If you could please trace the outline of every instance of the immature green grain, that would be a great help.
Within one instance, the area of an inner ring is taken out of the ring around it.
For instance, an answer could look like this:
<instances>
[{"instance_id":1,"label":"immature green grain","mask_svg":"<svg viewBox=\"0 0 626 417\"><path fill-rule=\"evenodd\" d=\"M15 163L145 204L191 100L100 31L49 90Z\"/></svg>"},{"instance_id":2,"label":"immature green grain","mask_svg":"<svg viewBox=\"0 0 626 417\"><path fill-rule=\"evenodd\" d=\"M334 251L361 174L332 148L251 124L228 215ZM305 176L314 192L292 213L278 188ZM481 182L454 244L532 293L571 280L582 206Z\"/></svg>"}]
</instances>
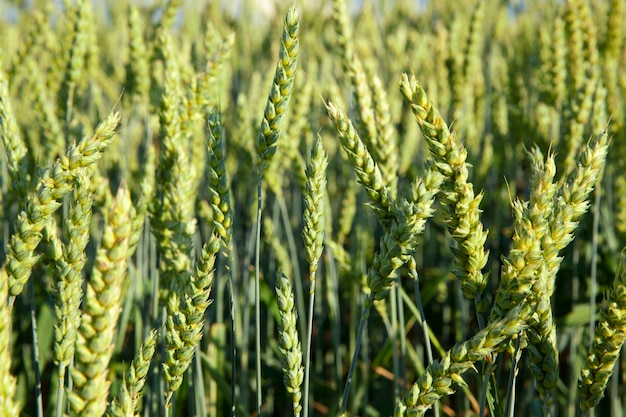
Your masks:
<instances>
[{"instance_id":1,"label":"immature green grain","mask_svg":"<svg viewBox=\"0 0 626 417\"><path fill-rule=\"evenodd\" d=\"M128 5L129 56L126 66L126 73L125 86L130 96L143 100L147 99L150 87L150 75L148 61L148 56L144 36L144 24L143 19L136 4L131 2Z\"/></svg>"},{"instance_id":2,"label":"immature green grain","mask_svg":"<svg viewBox=\"0 0 626 417\"><path fill-rule=\"evenodd\" d=\"M155 351L158 333L156 330L152 330L144 340L131 363L121 387L117 396L110 404L106 413L106 417L134 417L138 410L139 402L143 394L143 390L152 359Z\"/></svg>"},{"instance_id":3,"label":"immature green grain","mask_svg":"<svg viewBox=\"0 0 626 417\"><path fill-rule=\"evenodd\" d=\"M165 62L164 87L160 98L161 102L159 116L160 125L159 134L160 151L158 160L157 185L150 210L152 214L152 230L156 237L160 253L161 288L166 292L182 290L186 286L191 274L192 262L191 257L196 224L194 215L195 192L192 181L195 176L194 167L190 162L181 130L179 113L181 93L179 68L177 64L171 37L167 31L160 35ZM177 307L177 302L167 304Z\"/></svg>"},{"instance_id":4,"label":"immature green grain","mask_svg":"<svg viewBox=\"0 0 626 417\"><path fill-rule=\"evenodd\" d=\"M292 8L287 12L284 22L279 59L261 123L256 143L256 152L261 161L261 169L266 169L276 150L277 141L280 134L282 119L288 107L293 90L293 82L296 69L299 46L299 17L296 9Z\"/></svg>"},{"instance_id":5,"label":"immature green grain","mask_svg":"<svg viewBox=\"0 0 626 417\"><path fill-rule=\"evenodd\" d=\"M460 113L454 115L464 130L466 145L473 154L477 153L481 133L484 129L484 118L485 83L482 66L483 60L483 46L485 42L485 31L484 26L486 1L478 0L473 9L469 25L466 43L464 50L462 98L463 105Z\"/></svg>"},{"instance_id":6,"label":"immature green grain","mask_svg":"<svg viewBox=\"0 0 626 417\"><path fill-rule=\"evenodd\" d=\"M476 371L475 364L505 349L507 342L521 331L525 329L527 325L525 321L530 312L528 307L514 309L504 318L491 323L467 341L456 345L444 355L442 359L430 364L408 392L405 397L396 407L394 416L422 416L441 398L455 392L451 387L454 382L461 386L467 386L462 375L469 370Z\"/></svg>"},{"instance_id":7,"label":"immature green grain","mask_svg":"<svg viewBox=\"0 0 626 417\"><path fill-rule=\"evenodd\" d=\"M68 400L72 413L82 416L100 416L104 414L108 403L107 399L111 382L108 378L109 372L109 364L113 351L113 345L118 319L121 312L121 297L123 281L127 275L129 237L131 233L130 214L132 205L129 192L123 184L119 189L109 209L101 244L97 254L90 280L86 287L84 308L78 335L74 365L71 369L71 373L74 389L68 393Z\"/></svg>"},{"instance_id":8,"label":"immature green grain","mask_svg":"<svg viewBox=\"0 0 626 417\"><path fill-rule=\"evenodd\" d=\"M311 152L311 157L306 172L307 178L306 191L304 197L305 204L303 238L305 245L305 254L306 258L309 263L309 272L311 275L311 292L314 292L315 281L314 277L317 270L318 263L321 255L324 238L325 216L325 211L326 169L328 165L328 158L322 146L321 139L318 137Z\"/></svg>"},{"instance_id":9,"label":"immature green grain","mask_svg":"<svg viewBox=\"0 0 626 417\"><path fill-rule=\"evenodd\" d=\"M306 408L304 414L308 417L308 398L310 358L312 339L315 293L316 273L323 248L324 234L326 223L326 203L327 189L326 171L328 164L328 158L323 148L321 139L319 136L313 146L309 163L306 172L306 190L304 196L305 204L303 236L305 247L305 255L309 265L310 284L309 295L309 312L306 343L305 348L306 354L305 394L304 403Z\"/></svg>"},{"instance_id":10,"label":"immature green grain","mask_svg":"<svg viewBox=\"0 0 626 417\"><path fill-rule=\"evenodd\" d=\"M379 77L375 75L371 77L371 86L374 104L374 111L378 144L377 148L377 152L380 163L378 163L388 185L391 196L395 197L397 193L398 173L399 169L398 140L391 119L391 113L385 89Z\"/></svg>"},{"instance_id":11,"label":"immature green grain","mask_svg":"<svg viewBox=\"0 0 626 417\"><path fill-rule=\"evenodd\" d=\"M91 3L86 0L78 0L74 11L70 17L73 28L73 35L68 60L65 67L64 78L58 96L57 103L57 107L59 114L59 119L65 121L67 131L72 115L72 111L75 93L78 86L86 81L85 76L87 72L85 61L86 56L89 46L89 35L91 19L89 19Z\"/></svg>"},{"instance_id":12,"label":"immature green grain","mask_svg":"<svg viewBox=\"0 0 626 417\"><path fill-rule=\"evenodd\" d=\"M120 119L120 113L110 113L107 117L96 129L95 133L91 136L86 136L76 145L71 146L66 155L57 160L52 169L43 171L37 179L36 190L28 195L28 203L25 210L20 213L15 224L15 232L9 240L7 254L3 267L9 278L10 295L15 296L20 294L30 275L33 266L37 263L39 258L33 254L41 239L41 232L49 218L61 205L61 201L72 189L72 182L77 174L78 169L87 167L98 161L114 136Z\"/></svg>"},{"instance_id":13,"label":"immature green grain","mask_svg":"<svg viewBox=\"0 0 626 417\"><path fill-rule=\"evenodd\" d=\"M336 38L338 46L338 55L340 58L344 72L348 77L353 90L355 102L358 112L358 126L362 129L364 136L364 142L374 153L378 148L378 139L376 122L372 102L372 91L368 83L368 78L362 62L355 51L354 41L347 6L345 0L333 0L333 10L332 17L335 27ZM377 158L377 162L382 160Z\"/></svg>"},{"instance_id":14,"label":"immature green grain","mask_svg":"<svg viewBox=\"0 0 626 417\"><path fill-rule=\"evenodd\" d=\"M370 301L384 299L396 277L396 272L406 261L406 257L414 253L419 238L423 232L426 220L434 214L432 204L442 182L441 176L431 173L424 182L418 180L413 187L412 192L413 201L403 200L397 203L395 214L388 228L380 241L380 247L374 256L371 266L368 271L367 280L368 286L371 292L370 299L366 304L366 309L371 305Z\"/></svg>"},{"instance_id":15,"label":"immature green grain","mask_svg":"<svg viewBox=\"0 0 626 417\"><path fill-rule=\"evenodd\" d=\"M344 192L339 216L338 225L337 237L336 239L338 244L343 244L348 236L349 236L352 229L357 208L357 185L351 181L346 186Z\"/></svg>"},{"instance_id":16,"label":"immature green grain","mask_svg":"<svg viewBox=\"0 0 626 417\"><path fill-rule=\"evenodd\" d=\"M179 306L168 306L168 314L165 325L166 331L165 342L166 346L165 359L163 366L163 377L166 383L165 397L167 406L171 405L172 395L181 385L184 373L188 368L202 337L205 312L211 302L209 298L214 275L214 268L216 255L219 251L221 242L216 236L212 235L202 248L202 254L196 265L195 270L187 286L182 289L179 297L169 297L169 304L177 302Z\"/></svg>"},{"instance_id":17,"label":"immature green grain","mask_svg":"<svg viewBox=\"0 0 626 417\"><path fill-rule=\"evenodd\" d=\"M581 25L582 21L581 15L586 8L583 0L567 0L564 6L564 16L566 33L566 37L568 45L568 67L570 96L581 89L585 81L584 78L585 67L584 60L584 42Z\"/></svg>"},{"instance_id":18,"label":"immature green grain","mask_svg":"<svg viewBox=\"0 0 626 417\"><path fill-rule=\"evenodd\" d=\"M231 55L232 50L235 43L235 34L231 33L224 39L218 36L217 31L211 27L207 32L205 39L206 59L205 70L200 74L199 87L200 93L198 97L200 103L206 114L210 114L212 108L221 105L220 91L223 91L222 87L221 78L226 69L225 67ZM212 39L217 38L218 42ZM210 43L209 39L213 40Z\"/></svg>"},{"instance_id":19,"label":"immature green grain","mask_svg":"<svg viewBox=\"0 0 626 417\"><path fill-rule=\"evenodd\" d=\"M57 260L56 268L58 276L55 286L56 301L55 306L56 323L55 330L54 361L62 369L68 366L74 355L75 345L81 313L80 308L83 296L82 286L83 282L82 271L86 261L85 248L89 240L89 232L93 200L90 177L87 170L80 170L75 181L76 185L73 193L74 201L70 207L69 214L65 221L64 229L65 245L63 249L62 258Z\"/></svg>"},{"instance_id":20,"label":"immature green grain","mask_svg":"<svg viewBox=\"0 0 626 417\"><path fill-rule=\"evenodd\" d=\"M302 366L302 351L297 329L297 314L295 309L293 292L288 279L284 274L279 273L277 278L276 291L278 303L279 313L281 320L279 326L279 346L281 353L281 364L283 372L283 381L288 392L292 399L294 415L299 417L302 409L301 400L301 387L304 376L304 369Z\"/></svg>"},{"instance_id":21,"label":"immature green grain","mask_svg":"<svg viewBox=\"0 0 626 417\"><path fill-rule=\"evenodd\" d=\"M310 79L305 77L299 77L296 81L296 88L298 92L294 97L294 102L290 107L291 111L288 121L288 129L286 135L287 140L281 141L283 151L289 159L293 173L303 191L306 189L306 161L299 149L300 145L307 142L311 129L310 114L313 95L313 85Z\"/></svg>"},{"instance_id":22,"label":"immature green grain","mask_svg":"<svg viewBox=\"0 0 626 417\"><path fill-rule=\"evenodd\" d=\"M221 239L225 249L224 253L229 262L227 266L229 277L231 332L231 366L232 380L236 380L236 342L237 338L236 327L235 301L237 297L233 281L232 260L231 254L232 246L232 223L233 211L231 203L229 180L226 170L224 155L224 143L221 116L216 108L209 114L207 131L208 159L207 165L210 199L213 215L213 225L214 229ZM231 386L231 412L235 413L236 389L234 382Z\"/></svg>"},{"instance_id":23,"label":"immature green grain","mask_svg":"<svg viewBox=\"0 0 626 417\"><path fill-rule=\"evenodd\" d=\"M271 160L276 151L283 118L288 108L293 89L299 46L299 17L296 7L291 7L285 16L278 62L263 116L258 133L255 148L257 156L259 160L257 182L257 199L254 292L255 308L255 316L256 388L257 392L256 404L257 414L261 414L262 399L261 384L261 356L260 333L261 329L260 296L260 244L262 208L262 194L263 174L269 168Z\"/></svg>"},{"instance_id":24,"label":"immature green grain","mask_svg":"<svg viewBox=\"0 0 626 417\"><path fill-rule=\"evenodd\" d=\"M332 16L335 27L336 40L339 47L339 54L342 58L342 64L347 65L354 56L354 44L352 30L350 23L348 10L345 0L333 0L333 9Z\"/></svg>"},{"instance_id":25,"label":"immature green grain","mask_svg":"<svg viewBox=\"0 0 626 417\"><path fill-rule=\"evenodd\" d=\"M553 402L552 391L558 382L559 374L559 354L556 337L556 326L553 321L552 316L552 306L544 288L539 285L534 286L538 292L538 300L536 306L536 311L529 320L530 325L526 332L528 343L527 349L530 361L529 367L533 376L537 381L536 386L538 391L545 403L546 415L550 415L546 408L551 406Z\"/></svg>"},{"instance_id":26,"label":"immature green grain","mask_svg":"<svg viewBox=\"0 0 626 417\"><path fill-rule=\"evenodd\" d=\"M266 216L263 220L263 226L264 240L271 249L273 258L276 260L277 268L285 273L293 274L293 262L285 242L284 236L279 234L276 229L276 223L270 218Z\"/></svg>"},{"instance_id":27,"label":"immature green grain","mask_svg":"<svg viewBox=\"0 0 626 417\"><path fill-rule=\"evenodd\" d=\"M456 242L454 275L459 279L465 297L471 300L481 295L487 283L487 276L481 272L488 259L488 252L484 247L487 236L479 217L481 211L479 207L483 194L475 195L472 183L468 181L467 150L458 143L439 113L428 99L424 90L413 77L409 78L407 74L403 74L399 89L410 106L426 140L435 166L446 179L442 201L449 209L444 217L449 231Z\"/></svg>"},{"instance_id":28,"label":"immature green grain","mask_svg":"<svg viewBox=\"0 0 626 417\"><path fill-rule=\"evenodd\" d=\"M548 75L547 85L544 86L548 95L548 102L553 103L556 109L561 109L567 96L567 48L565 36L565 24L562 16L556 16L554 22L553 30L544 32L550 37L549 56L545 58L547 62L542 66ZM553 139L558 140L558 136Z\"/></svg>"},{"instance_id":29,"label":"immature green grain","mask_svg":"<svg viewBox=\"0 0 626 417\"><path fill-rule=\"evenodd\" d=\"M626 251L622 251L620 262L614 281L609 291L600 305L599 318L595 327L593 345L590 349L589 354L581 371L578 387L578 392L581 410L587 415L590 409L596 406L602 398L610 377L613 373L618 359L626 338Z\"/></svg>"},{"instance_id":30,"label":"immature green grain","mask_svg":"<svg viewBox=\"0 0 626 417\"><path fill-rule=\"evenodd\" d=\"M333 103L329 101L326 104L327 111L336 129L343 148L346 152L352 163L356 173L358 180L363 186L372 201L371 207L383 225L390 221L392 199L380 169L355 129L352 123L340 109Z\"/></svg>"},{"instance_id":31,"label":"immature green grain","mask_svg":"<svg viewBox=\"0 0 626 417\"><path fill-rule=\"evenodd\" d=\"M213 226L223 241L225 246L229 248L232 235L232 210L230 198L230 190L223 152L224 152L223 131L220 113L215 108L210 114L208 120L208 137L207 141L208 147L208 161L207 166L210 198L210 202L213 212Z\"/></svg>"},{"instance_id":32,"label":"immature green grain","mask_svg":"<svg viewBox=\"0 0 626 417\"><path fill-rule=\"evenodd\" d=\"M54 105L54 101L50 98L48 89L46 87L40 71L34 59L26 59L24 65L30 75L28 81L34 96L34 111L41 127L41 131L45 139L43 142L43 152L47 162L51 163L53 159L65 152L66 146L65 139L60 122L56 114L56 109Z\"/></svg>"},{"instance_id":33,"label":"immature green grain","mask_svg":"<svg viewBox=\"0 0 626 417\"><path fill-rule=\"evenodd\" d=\"M156 151L154 146L148 146L146 159L143 165L143 178L141 182L141 194L138 199L134 202L133 209L131 212L132 226L132 232L129 241L129 252L134 253L137 248L143 230L150 203L153 199L155 194Z\"/></svg>"},{"instance_id":34,"label":"immature green grain","mask_svg":"<svg viewBox=\"0 0 626 417\"><path fill-rule=\"evenodd\" d=\"M626 8L623 2L619 0L611 0L608 10L608 20L604 46L602 53L603 60L602 71L602 80L607 89L607 105L611 112L611 131L618 132L622 130L624 125L624 101L620 86L620 75L623 71L620 72L620 56L623 50L624 38L623 22L626 16Z\"/></svg>"},{"instance_id":35,"label":"immature green grain","mask_svg":"<svg viewBox=\"0 0 626 417\"><path fill-rule=\"evenodd\" d=\"M573 239L573 233L578 225L578 221L589 209L589 195L597 183L602 178L609 145L608 132L604 130L584 147L574 171L567 182L562 185L559 190L553 216L550 220L550 233L546 234L542 242L543 252L547 268L545 280L547 293L550 297L554 292L556 275L563 258L558 256L560 250L566 247Z\"/></svg>"},{"instance_id":36,"label":"immature green grain","mask_svg":"<svg viewBox=\"0 0 626 417\"><path fill-rule=\"evenodd\" d=\"M31 20L27 26L29 31L21 38L21 43L17 50L11 66L8 71L10 79L14 80L18 77L28 75L28 71L23 72L23 65L29 57L33 57L42 54L41 49L45 49L49 40L46 35L51 35L48 16L52 11L51 3L47 2L39 10L35 10L27 17Z\"/></svg>"},{"instance_id":37,"label":"immature green grain","mask_svg":"<svg viewBox=\"0 0 626 417\"><path fill-rule=\"evenodd\" d=\"M21 136L13 110L13 106L11 101L7 76L0 62L0 132L7 157L7 162L12 191L20 202L25 199L29 183L27 149Z\"/></svg>"},{"instance_id":38,"label":"immature green grain","mask_svg":"<svg viewBox=\"0 0 626 417\"><path fill-rule=\"evenodd\" d=\"M530 357L530 369L537 382L537 388L547 405L552 403L551 391L558 380L558 351L556 345L555 327L552 320L550 298L546 290L546 283L542 274L546 272L546 268L540 268L537 272L537 281L534 287L534 292L538 301L535 313L530 320L530 326L527 330L529 344L528 348ZM557 186L554 180L556 173L556 166L553 154L549 154L545 161L538 148L534 147L530 152L531 160L531 195L527 214L535 233L535 238L543 242L544 237L550 233L550 219L553 214Z\"/></svg>"}]
</instances>

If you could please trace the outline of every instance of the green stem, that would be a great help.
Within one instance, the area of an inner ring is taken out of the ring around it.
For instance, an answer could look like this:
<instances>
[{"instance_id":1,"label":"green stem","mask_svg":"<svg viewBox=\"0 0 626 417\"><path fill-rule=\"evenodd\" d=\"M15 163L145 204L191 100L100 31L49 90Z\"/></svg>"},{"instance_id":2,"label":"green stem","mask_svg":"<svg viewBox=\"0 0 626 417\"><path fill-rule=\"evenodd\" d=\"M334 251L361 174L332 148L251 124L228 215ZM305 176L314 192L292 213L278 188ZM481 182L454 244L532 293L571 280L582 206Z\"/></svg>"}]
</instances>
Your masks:
<instances>
[{"instance_id":1,"label":"green stem","mask_svg":"<svg viewBox=\"0 0 626 417\"><path fill-rule=\"evenodd\" d=\"M260 280L259 276L260 268L260 243L261 235L262 185L263 171L261 166L259 170L257 185L257 214L256 218L257 222L256 233L255 256L255 280L254 284L255 292L255 347L257 403L257 417L261 416L262 397L261 388L261 354L260 331L261 320L260 319Z\"/></svg>"},{"instance_id":2,"label":"green stem","mask_svg":"<svg viewBox=\"0 0 626 417\"><path fill-rule=\"evenodd\" d=\"M310 360L312 340L312 334L314 311L315 289L315 271L311 275L311 284L309 296L308 327L307 325L307 336L305 348L304 383L303 404L302 402L303 410L303 417L308 417L309 405L309 394L310 372Z\"/></svg>"},{"instance_id":3,"label":"green stem","mask_svg":"<svg viewBox=\"0 0 626 417\"><path fill-rule=\"evenodd\" d=\"M369 317L371 309L371 306L374 300L372 295L370 294L363 309L360 321L356 340L355 347L350 366L346 380L344 391L339 411L337 415L340 416L345 415L352 382L353 375L356 367L357 360L360 350L364 329Z\"/></svg>"},{"instance_id":4,"label":"green stem","mask_svg":"<svg viewBox=\"0 0 626 417\"><path fill-rule=\"evenodd\" d=\"M39 344L37 334L37 325L36 310L34 288L32 277L29 281L29 288L31 321L33 342L33 364L35 376L35 396L37 417L43 417L43 409L42 394L40 365L39 354Z\"/></svg>"},{"instance_id":5,"label":"green stem","mask_svg":"<svg viewBox=\"0 0 626 417\"><path fill-rule=\"evenodd\" d=\"M431 342L429 335L429 330L424 311L421 299L419 284L419 276L414 266L414 262L411 262L409 266L410 266L410 274L414 281L414 290L417 303L420 315L421 325L424 335L424 342L426 349L428 365L431 365L434 361ZM433 404L433 410L436 417L440 416L438 403Z\"/></svg>"}]
</instances>

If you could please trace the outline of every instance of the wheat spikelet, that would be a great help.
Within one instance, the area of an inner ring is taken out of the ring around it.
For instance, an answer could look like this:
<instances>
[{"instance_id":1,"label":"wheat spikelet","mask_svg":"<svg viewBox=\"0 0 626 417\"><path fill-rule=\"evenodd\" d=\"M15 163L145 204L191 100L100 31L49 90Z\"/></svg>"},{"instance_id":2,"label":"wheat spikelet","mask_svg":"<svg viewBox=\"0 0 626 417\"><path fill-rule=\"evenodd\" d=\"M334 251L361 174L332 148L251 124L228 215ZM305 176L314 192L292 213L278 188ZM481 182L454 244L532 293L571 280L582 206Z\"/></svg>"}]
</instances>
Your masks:
<instances>
[{"instance_id":1,"label":"wheat spikelet","mask_svg":"<svg viewBox=\"0 0 626 417\"><path fill-rule=\"evenodd\" d=\"M178 302L178 306L168 306L168 314L165 325L166 331L165 341L166 345L165 357L162 374L167 385L164 393L167 406L171 404L172 395L181 385L184 373L190 365L196 349L202 338L202 330L204 323L204 314L210 303L209 297L213 280L215 259L220 247L220 239L213 235L209 241L204 244L201 257L198 261L194 272L187 286L183 288L179 297L170 297L169 304Z\"/></svg>"},{"instance_id":2,"label":"wheat spikelet","mask_svg":"<svg viewBox=\"0 0 626 417\"><path fill-rule=\"evenodd\" d=\"M488 259L488 252L484 247L487 236L479 217L481 211L479 207L483 194L475 195L472 183L468 181L468 167L466 163L467 152L463 146L458 144L442 118L429 100L424 90L413 77L404 74L400 83L400 90L409 105L426 139L435 166L441 174L446 177L442 203L449 207L445 219L449 232L458 244L454 250L455 256L455 266L454 273L459 280L465 297L469 299L479 298L487 283L487 276L481 272Z\"/></svg>"},{"instance_id":3,"label":"wheat spikelet","mask_svg":"<svg viewBox=\"0 0 626 417\"><path fill-rule=\"evenodd\" d=\"M134 417L143 393L143 389L155 350L158 334L156 330L152 330L147 336L138 350L128 370L124 381L120 389L118 396L112 401L107 410L106 417Z\"/></svg>"},{"instance_id":4,"label":"wheat spikelet","mask_svg":"<svg viewBox=\"0 0 626 417\"><path fill-rule=\"evenodd\" d=\"M306 173L307 177L306 190L304 197L305 205L303 237L305 245L305 252L306 258L309 263L309 270L311 277L311 293L315 285L315 275L322 250L324 238L325 216L326 206L325 208L326 178L325 172L328 164L328 158L322 146L321 138L318 138L313 147L309 164Z\"/></svg>"},{"instance_id":5,"label":"wheat spikelet","mask_svg":"<svg viewBox=\"0 0 626 417\"><path fill-rule=\"evenodd\" d=\"M281 364L283 372L283 380L288 393L292 399L294 415L299 417L302 407L300 403L301 399L301 391L300 387L303 381L304 375L304 371L302 365L302 350L296 326L297 322L297 314L295 309L293 292L289 281L285 275L281 273L277 276L276 291L278 303L279 313L281 319L279 327L279 345L282 356L281 359Z\"/></svg>"},{"instance_id":6,"label":"wheat spikelet","mask_svg":"<svg viewBox=\"0 0 626 417\"><path fill-rule=\"evenodd\" d=\"M612 287L600 305L599 317L595 327L593 344L579 378L578 393L580 400L580 407L585 414L599 403L603 396L610 377L613 373L618 359L626 338L626 251L623 250L618 269Z\"/></svg>"},{"instance_id":7,"label":"wheat spikelet","mask_svg":"<svg viewBox=\"0 0 626 417\"><path fill-rule=\"evenodd\" d=\"M8 80L5 72L0 64L0 136L3 142L5 151L7 154L8 170L11 178L11 187L20 202L25 198L29 182L28 167L27 150L18 128L10 97Z\"/></svg>"},{"instance_id":8,"label":"wheat spikelet","mask_svg":"<svg viewBox=\"0 0 626 417\"><path fill-rule=\"evenodd\" d=\"M468 340L455 346L445 354L441 360L435 361L427 367L425 371L413 385L404 398L396 407L394 416L423 416L441 397L451 395L454 391L451 387L453 383L465 386L466 384L462 377L464 373L470 370L476 371L475 363L503 350L510 339L526 328L525 320L531 312L526 307L513 309L507 317L492 323Z\"/></svg>"},{"instance_id":9,"label":"wheat spikelet","mask_svg":"<svg viewBox=\"0 0 626 417\"><path fill-rule=\"evenodd\" d=\"M327 111L336 129L343 148L346 152L352 163L359 181L365 189L372 202L371 207L383 225L388 224L391 214L391 196L388 189L381 172L370 153L358 134L351 122L341 110L333 103L329 101L326 104Z\"/></svg>"},{"instance_id":10,"label":"wheat spikelet","mask_svg":"<svg viewBox=\"0 0 626 417\"><path fill-rule=\"evenodd\" d=\"M54 164L51 170L45 170L37 180L37 189L28 195L28 203L26 209L19 214L15 225L15 233L11 236L8 246L7 256L3 266L9 278L10 295L15 296L20 294L31 273L31 269L39 258L33 254L41 239L41 232L49 217L60 207L62 198L72 190L72 182L78 169L87 167L99 160L104 150L108 146L116 131L120 117L119 113L111 113L97 128L92 136L87 136L76 145L72 146L67 153Z\"/></svg>"},{"instance_id":11,"label":"wheat spikelet","mask_svg":"<svg viewBox=\"0 0 626 417\"><path fill-rule=\"evenodd\" d=\"M118 319L121 312L122 285L127 273L128 251L128 243L131 232L130 218L131 204L129 191L122 184L109 210L101 245L95 261L91 279L87 285L85 296L85 304L77 339L75 366L70 369L75 390L68 392L68 402L73 413L83 416L102 416L106 409L110 383L108 379L108 370L113 350L113 342Z\"/></svg>"},{"instance_id":12,"label":"wheat spikelet","mask_svg":"<svg viewBox=\"0 0 626 417\"><path fill-rule=\"evenodd\" d=\"M267 102L256 143L256 152L261 161L261 169L266 168L276 151L276 147L284 114L287 110L292 93L294 76L297 66L297 59L299 47L299 18L296 8L290 8L286 15L283 29L279 59Z\"/></svg>"},{"instance_id":13,"label":"wheat spikelet","mask_svg":"<svg viewBox=\"0 0 626 417\"><path fill-rule=\"evenodd\" d=\"M213 226L223 241L225 246L229 248L232 235L232 211L230 197L230 190L223 152L224 150L223 135L221 117L217 110L213 110L210 115L208 121L208 136L207 140L208 150L208 161L207 165L210 197L210 202L213 212Z\"/></svg>"}]
</instances>

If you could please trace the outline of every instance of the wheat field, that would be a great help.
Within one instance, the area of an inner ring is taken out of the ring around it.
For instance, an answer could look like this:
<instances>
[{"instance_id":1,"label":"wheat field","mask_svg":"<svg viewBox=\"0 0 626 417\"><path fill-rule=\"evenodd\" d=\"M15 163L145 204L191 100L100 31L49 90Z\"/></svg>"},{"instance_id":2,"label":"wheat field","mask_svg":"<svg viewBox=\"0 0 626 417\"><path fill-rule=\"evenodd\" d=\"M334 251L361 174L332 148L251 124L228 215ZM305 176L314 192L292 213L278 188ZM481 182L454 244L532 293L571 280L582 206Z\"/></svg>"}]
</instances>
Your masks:
<instances>
[{"instance_id":1,"label":"wheat field","mask_svg":"<svg viewBox=\"0 0 626 417\"><path fill-rule=\"evenodd\" d=\"M626 412L626 55L626 0L490 0L413 2L397 0L320 0L316 2L72 0L0 1L0 161L2 261L0 272L0 416L320 416L623 416Z\"/></svg>"}]
</instances>

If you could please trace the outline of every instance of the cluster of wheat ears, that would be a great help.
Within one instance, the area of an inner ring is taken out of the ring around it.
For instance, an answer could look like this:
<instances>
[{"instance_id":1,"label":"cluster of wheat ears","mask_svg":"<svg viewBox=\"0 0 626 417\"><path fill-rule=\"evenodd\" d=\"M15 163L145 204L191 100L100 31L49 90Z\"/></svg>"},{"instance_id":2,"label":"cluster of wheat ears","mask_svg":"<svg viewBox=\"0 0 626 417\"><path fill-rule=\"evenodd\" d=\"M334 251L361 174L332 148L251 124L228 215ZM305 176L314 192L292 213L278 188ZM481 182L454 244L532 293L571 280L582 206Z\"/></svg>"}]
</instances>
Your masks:
<instances>
[{"instance_id":1,"label":"cluster of wheat ears","mask_svg":"<svg viewBox=\"0 0 626 417\"><path fill-rule=\"evenodd\" d=\"M293 6L268 22L255 16L253 0L244 3L235 17L217 1L110 1L0 2L0 154L2 265L0 272L0 416L241 416L254 415L535 416L624 415L626 409L626 284L626 102L626 2L622 0L511 1L493 0L411 2L328 0Z\"/></svg>"}]
</instances>

